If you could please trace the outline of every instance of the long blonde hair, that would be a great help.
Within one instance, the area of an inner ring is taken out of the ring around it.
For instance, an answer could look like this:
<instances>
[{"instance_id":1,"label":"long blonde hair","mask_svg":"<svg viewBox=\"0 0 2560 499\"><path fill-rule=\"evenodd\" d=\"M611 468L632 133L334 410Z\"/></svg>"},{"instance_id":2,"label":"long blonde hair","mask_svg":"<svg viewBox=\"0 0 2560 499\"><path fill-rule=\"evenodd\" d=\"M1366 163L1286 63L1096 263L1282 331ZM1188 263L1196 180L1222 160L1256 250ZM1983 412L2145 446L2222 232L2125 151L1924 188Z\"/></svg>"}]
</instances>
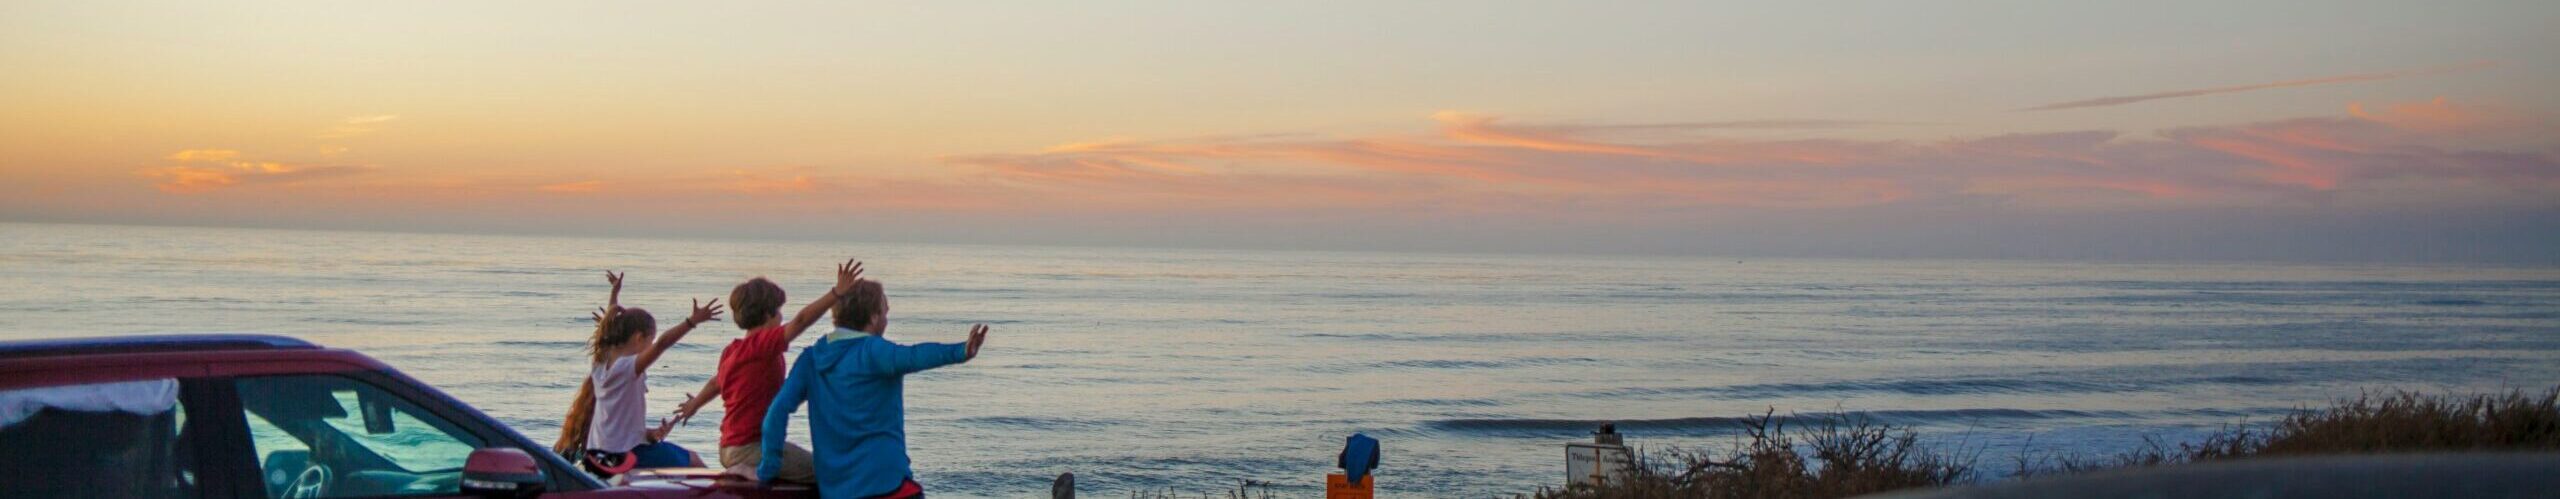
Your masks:
<instances>
[{"instance_id":1,"label":"long blonde hair","mask_svg":"<svg viewBox=\"0 0 2560 499\"><path fill-rule=\"evenodd\" d=\"M581 383L579 388L562 423L560 436L553 446L554 452L575 461L582 458L579 453L583 451L592 421L594 400L592 379L587 379Z\"/></svg>"}]
</instances>

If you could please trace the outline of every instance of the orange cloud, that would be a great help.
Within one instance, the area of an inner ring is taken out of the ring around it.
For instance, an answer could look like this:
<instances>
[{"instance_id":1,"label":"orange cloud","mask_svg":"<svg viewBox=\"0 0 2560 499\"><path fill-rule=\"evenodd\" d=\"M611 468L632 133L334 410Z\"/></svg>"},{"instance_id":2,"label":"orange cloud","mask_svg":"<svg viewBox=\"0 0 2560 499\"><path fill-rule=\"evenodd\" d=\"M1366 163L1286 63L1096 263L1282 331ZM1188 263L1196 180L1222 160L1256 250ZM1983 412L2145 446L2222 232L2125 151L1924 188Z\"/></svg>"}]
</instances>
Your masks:
<instances>
[{"instance_id":1,"label":"orange cloud","mask_svg":"<svg viewBox=\"0 0 2560 499\"><path fill-rule=\"evenodd\" d=\"M726 190L750 194L811 193L837 189L833 182L805 173L792 174L786 177L771 176L760 173L742 170L733 170L726 173L729 179L725 184Z\"/></svg>"},{"instance_id":2,"label":"orange cloud","mask_svg":"<svg viewBox=\"0 0 2560 499\"><path fill-rule=\"evenodd\" d=\"M245 184L288 184L311 180L357 174L371 171L371 167L355 166L299 166L273 162L240 160L238 151L217 149L180 150L164 158L181 164L140 170L137 175L156 180L154 187L164 192L182 194L207 192Z\"/></svg>"},{"instance_id":3,"label":"orange cloud","mask_svg":"<svg viewBox=\"0 0 2560 499\"><path fill-rule=\"evenodd\" d=\"M192 193L205 192L230 186L239 183L238 179L233 172L218 169L177 166L144 171L143 176L160 179L155 188L168 193Z\"/></svg>"},{"instance_id":4,"label":"orange cloud","mask_svg":"<svg viewBox=\"0 0 2560 499\"><path fill-rule=\"evenodd\" d=\"M2531 116L2510 110L2483 106L2458 104L2440 96L2427 101L2388 103L2371 108L2360 102L2348 105L2349 114L2357 118L2411 131L2440 134L2465 134L2519 130L2546 133L2554 132L2548 127L2535 128L2536 120Z\"/></svg>"},{"instance_id":5,"label":"orange cloud","mask_svg":"<svg viewBox=\"0 0 2560 499\"><path fill-rule=\"evenodd\" d=\"M540 185L535 189L543 192L564 193L592 193L600 191L605 185L604 181L596 180L581 181Z\"/></svg>"},{"instance_id":6,"label":"orange cloud","mask_svg":"<svg viewBox=\"0 0 2560 499\"><path fill-rule=\"evenodd\" d=\"M1763 141L1715 140L1662 144L1634 144L1604 141L1597 137L1607 133L1634 130L1711 130L1734 128L1823 127L1844 127L1868 122L1832 120L1772 120L1666 124L1512 126L1499 124L1495 118L1443 111L1433 116L1443 124L1443 134L1451 139L1469 143L1561 153L1596 154L1698 163L1740 165L1830 164L1854 161L1876 151L1854 144L1835 141Z\"/></svg>"},{"instance_id":7,"label":"orange cloud","mask_svg":"<svg viewBox=\"0 0 2560 499\"><path fill-rule=\"evenodd\" d=\"M239 155L238 151L214 149L195 150L191 149L179 151L166 156L165 159L182 162L211 161L225 161L235 158Z\"/></svg>"},{"instance_id":8,"label":"orange cloud","mask_svg":"<svg viewBox=\"0 0 2560 499\"><path fill-rule=\"evenodd\" d=\"M1642 157L1676 157L1679 156L1650 148L1599 143L1573 139L1562 135L1523 132L1494 126L1496 118L1446 111L1434 114L1434 119L1442 123L1444 133L1454 139L1467 142L1552 152L1600 154ZM1714 162L1713 158L1699 158L1707 162Z\"/></svg>"},{"instance_id":9,"label":"orange cloud","mask_svg":"<svg viewBox=\"0 0 2560 499\"><path fill-rule=\"evenodd\" d=\"M2406 192L2560 188L2560 159L2541 141L2522 151L2451 146L2482 130L2529 129L2539 123L2445 119L2492 109L2434 101L2418 105L2352 108L2343 116L2171 129L2152 134L2085 131L2008 134L1924 142L1840 139L1758 139L1725 135L1726 130L1857 122L1782 120L1647 125L1516 123L1485 115L1439 113L1415 132L1344 136L1264 135L1155 139L1117 138L1066 143L1022 153L958 155L941 158L952 170L909 177L815 167L725 169L692 174L600 180L569 178L390 178L346 186L364 192L484 206L535 193L616 193L575 200L580 210L643 211L683 207L735 211L738 195L752 196L763 213L1137 214L1176 217L1223 213L1282 215L1311 213L1560 215L1603 219L1707 209L1795 210L1991 202L2060 207L2264 206L2390 190L2406 199ZM203 149L170 153L172 165L143 172L164 192L187 193L302 181L367 171L359 167L311 167L245 159L237 150Z\"/></svg>"}]
</instances>

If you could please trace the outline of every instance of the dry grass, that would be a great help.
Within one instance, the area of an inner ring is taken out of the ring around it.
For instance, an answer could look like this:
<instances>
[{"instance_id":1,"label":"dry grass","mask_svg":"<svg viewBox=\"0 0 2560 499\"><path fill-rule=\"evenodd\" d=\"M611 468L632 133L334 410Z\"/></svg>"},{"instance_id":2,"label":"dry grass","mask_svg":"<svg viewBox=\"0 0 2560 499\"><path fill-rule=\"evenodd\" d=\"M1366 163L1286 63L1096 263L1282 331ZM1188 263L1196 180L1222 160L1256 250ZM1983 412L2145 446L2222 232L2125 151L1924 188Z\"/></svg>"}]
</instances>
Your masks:
<instances>
[{"instance_id":1,"label":"dry grass","mask_svg":"<svg viewBox=\"0 0 2560 499\"><path fill-rule=\"evenodd\" d=\"M1601 487L1577 487L1542 491L1534 497L1542 499L1625 498L1637 499L1682 498L1839 497L1897 489L1948 484L1971 479L1973 456L1933 452L1918 444L1916 431L1837 413L1796 417L1807 425L1789 429L1789 419L1775 417L1773 411L1747 418L1734 447L1720 452L1672 449L1639 457L1629 479Z\"/></svg>"},{"instance_id":2,"label":"dry grass","mask_svg":"<svg viewBox=\"0 0 2560 499\"><path fill-rule=\"evenodd\" d=\"M1185 499L1189 498L1210 499L1271 499L1275 497L1270 490L1270 484L1266 482L1247 480L1240 480L1235 488L1222 491L1218 494L1202 493L1195 496L1187 496L1170 487L1160 490L1144 489L1131 492L1130 499Z\"/></svg>"},{"instance_id":3,"label":"dry grass","mask_svg":"<svg viewBox=\"0 0 2560 499\"><path fill-rule=\"evenodd\" d=\"M2100 458L2049 455L2037 458L2019 458L2018 476L2057 472L2072 472L2266 456L2427 452L2560 451L2560 386L2533 396L2520 390L2501 394L2477 394L2465 396L2428 395L2414 392L2366 393L2317 410L2299 410L2267 427L2232 426L2197 442L2168 445L2150 438L2142 449Z\"/></svg>"},{"instance_id":4,"label":"dry grass","mask_svg":"<svg viewBox=\"0 0 2560 499\"><path fill-rule=\"evenodd\" d=\"M1836 498L1890 490L1975 481L1974 463L1981 450L1946 452L1918 445L1916 434L1908 429L1834 414L1799 417L1811 425L1788 429L1787 420L1767 413L1748 419L1735 445L1719 453L1671 449L1641 456L1630 479L1604 486L1541 490L1531 498L1544 499L1771 498ZM2038 457L2018 456L2017 476L2026 476L2269 456L2423 452L2560 451L2560 386L2534 395L2522 391L2461 396L2428 395L2410 392L2368 393L2321 408L2299 410L2268 426L2230 426L2197 442L2169 444L2150 438L2142 449L2105 457L2050 454Z\"/></svg>"},{"instance_id":5,"label":"dry grass","mask_svg":"<svg viewBox=\"0 0 2560 499\"><path fill-rule=\"evenodd\" d=\"M2474 395L2466 397L2430 396L2407 391L2379 397L2365 395L2321 411L2298 412L2280 423L2257 449L2256 454L2269 455L2454 451L2560 450L2560 386L2534 397L2519 390L2501 395Z\"/></svg>"}]
</instances>

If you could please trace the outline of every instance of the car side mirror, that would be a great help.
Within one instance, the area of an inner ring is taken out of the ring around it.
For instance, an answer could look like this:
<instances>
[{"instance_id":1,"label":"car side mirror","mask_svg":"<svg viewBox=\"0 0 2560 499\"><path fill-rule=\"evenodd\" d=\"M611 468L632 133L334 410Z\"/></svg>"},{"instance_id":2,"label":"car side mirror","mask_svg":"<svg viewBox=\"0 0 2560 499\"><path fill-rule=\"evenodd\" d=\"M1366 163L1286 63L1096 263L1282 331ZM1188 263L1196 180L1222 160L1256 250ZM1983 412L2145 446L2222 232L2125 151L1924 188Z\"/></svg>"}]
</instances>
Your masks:
<instances>
[{"instance_id":1,"label":"car side mirror","mask_svg":"<svg viewBox=\"0 0 2560 499\"><path fill-rule=\"evenodd\" d=\"M484 448L476 450L469 455L464 466L460 488L463 493L478 497L501 498L533 498L543 493L547 479L537 460L523 450L514 448Z\"/></svg>"},{"instance_id":2,"label":"car side mirror","mask_svg":"<svg viewBox=\"0 0 2560 499\"><path fill-rule=\"evenodd\" d=\"M370 391L358 391L358 403L365 430L368 434L377 435L391 434L396 431L392 417L392 405L382 396Z\"/></svg>"}]
</instances>

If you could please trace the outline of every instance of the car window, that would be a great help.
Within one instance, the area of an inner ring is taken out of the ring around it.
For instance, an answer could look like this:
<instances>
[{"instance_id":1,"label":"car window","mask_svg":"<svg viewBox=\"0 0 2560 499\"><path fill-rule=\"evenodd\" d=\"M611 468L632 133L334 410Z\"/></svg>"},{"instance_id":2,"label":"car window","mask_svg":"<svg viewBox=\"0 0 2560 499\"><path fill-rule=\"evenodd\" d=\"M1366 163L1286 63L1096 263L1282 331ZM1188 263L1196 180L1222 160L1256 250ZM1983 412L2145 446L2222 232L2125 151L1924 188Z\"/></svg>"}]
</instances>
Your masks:
<instances>
[{"instance_id":1,"label":"car window","mask_svg":"<svg viewBox=\"0 0 2560 499\"><path fill-rule=\"evenodd\" d=\"M191 496L195 477L187 465L183 408L179 402L180 384L174 379L149 380L0 390L0 498L37 497L111 497L174 498Z\"/></svg>"},{"instance_id":2,"label":"car window","mask_svg":"<svg viewBox=\"0 0 2560 499\"><path fill-rule=\"evenodd\" d=\"M394 394L355 379L330 375L306 375L245 378L236 380L251 439L270 498L360 497L458 494L461 468L471 452L486 443Z\"/></svg>"}]
</instances>

